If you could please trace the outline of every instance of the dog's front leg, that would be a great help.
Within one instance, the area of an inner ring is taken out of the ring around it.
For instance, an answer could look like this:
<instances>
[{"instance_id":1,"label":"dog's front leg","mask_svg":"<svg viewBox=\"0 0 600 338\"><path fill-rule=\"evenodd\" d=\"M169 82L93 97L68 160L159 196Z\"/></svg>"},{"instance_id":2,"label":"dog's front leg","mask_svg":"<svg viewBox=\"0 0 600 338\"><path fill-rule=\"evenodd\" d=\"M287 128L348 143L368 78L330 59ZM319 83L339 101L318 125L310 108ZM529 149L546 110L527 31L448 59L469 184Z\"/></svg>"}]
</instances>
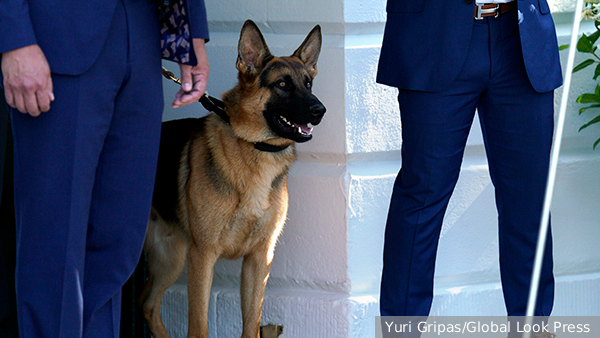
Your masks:
<instances>
[{"instance_id":1,"label":"dog's front leg","mask_svg":"<svg viewBox=\"0 0 600 338\"><path fill-rule=\"evenodd\" d=\"M214 266L218 258L218 254L209 248L192 245L189 252L188 271L188 295L189 315L188 338L208 338L209 334L208 325L208 311L211 287L212 283Z\"/></svg>"},{"instance_id":2,"label":"dog's front leg","mask_svg":"<svg viewBox=\"0 0 600 338\"><path fill-rule=\"evenodd\" d=\"M241 296L243 323L243 329L242 338L259 338L260 325L262 306L266 284L269 276L272 257L272 249L268 248L265 250L256 250L244 257L242 268Z\"/></svg>"}]
</instances>

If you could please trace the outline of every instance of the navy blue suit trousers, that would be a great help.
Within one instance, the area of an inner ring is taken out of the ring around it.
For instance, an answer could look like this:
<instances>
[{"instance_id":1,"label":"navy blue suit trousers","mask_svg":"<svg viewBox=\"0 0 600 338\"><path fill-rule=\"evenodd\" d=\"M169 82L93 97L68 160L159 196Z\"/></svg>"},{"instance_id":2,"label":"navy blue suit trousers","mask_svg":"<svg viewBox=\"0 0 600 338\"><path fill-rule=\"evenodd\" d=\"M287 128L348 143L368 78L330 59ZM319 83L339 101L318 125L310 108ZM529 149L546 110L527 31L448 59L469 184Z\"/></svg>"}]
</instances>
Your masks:
<instances>
[{"instance_id":1,"label":"navy blue suit trousers","mask_svg":"<svg viewBox=\"0 0 600 338\"><path fill-rule=\"evenodd\" d=\"M521 48L517 10L495 18L488 18L481 21L472 20L473 27L465 63L452 83L440 91L431 92L401 89L398 96L402 123L402 167L395 181L385 233L384 261L380 307L382 316L428 316L433 298L435 260L444 214L458 178L468 134L476 111L479 115L498 212L501 281L508 315L517 316L525 314L548 169L553 130L553 91L539 92L534 89L528 77ZM554 287L551 240L549 236L547 243L535 315L550 315L553 303Z\"/></svg>"},{"instance_id":2,"label":"navy blue suit trousers","mask_svg":"<svg viewBox=\"0 0 600 338\"><path fill-rule=\"evenodd\" d=\"M17 223L17 258L16 281L20 337L119 337L121 288L134 270L141 252L149 215L158 151L163 106L159 30L153 5L144 0L118 0L107 37L95 61L88 70L79 75L52 74L55 98L50 110L36 118L12 110L15 147L15 203Z\"/></svg>"}]
</instances>

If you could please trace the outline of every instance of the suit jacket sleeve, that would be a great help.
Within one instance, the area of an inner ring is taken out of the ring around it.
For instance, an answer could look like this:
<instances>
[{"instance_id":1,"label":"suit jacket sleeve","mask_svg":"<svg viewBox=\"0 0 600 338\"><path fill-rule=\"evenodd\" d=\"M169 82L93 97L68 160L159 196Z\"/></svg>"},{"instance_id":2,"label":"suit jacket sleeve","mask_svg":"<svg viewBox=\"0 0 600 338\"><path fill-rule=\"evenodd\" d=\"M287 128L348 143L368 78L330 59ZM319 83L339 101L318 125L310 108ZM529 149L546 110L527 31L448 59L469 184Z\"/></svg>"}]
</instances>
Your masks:
<instances>
[{"instance_id":1,"label":"suit jacket sleeve","mask_svg":"<svg viewBox=\"0 0 600 338\"><path fill-rule=\"evenodd\" d=\"M37 43L37 41L29 13L29 8L27 0L0 0L0 24L0 53L1 53Z\"/></svg>"},{"instance_id":2,"label":"suit jacket sleeve","mask_svg":"<svg viewBox=\"0 0 600 338\"><path fill-rule=\"evenodd\" d=\"M188 7L189 12L190 16L190 26L191 34L192 38L203 38L208 42L209 38L209 34L208 27L206 10L204 0L189 0Z\"/></svg>"}]
</instances>

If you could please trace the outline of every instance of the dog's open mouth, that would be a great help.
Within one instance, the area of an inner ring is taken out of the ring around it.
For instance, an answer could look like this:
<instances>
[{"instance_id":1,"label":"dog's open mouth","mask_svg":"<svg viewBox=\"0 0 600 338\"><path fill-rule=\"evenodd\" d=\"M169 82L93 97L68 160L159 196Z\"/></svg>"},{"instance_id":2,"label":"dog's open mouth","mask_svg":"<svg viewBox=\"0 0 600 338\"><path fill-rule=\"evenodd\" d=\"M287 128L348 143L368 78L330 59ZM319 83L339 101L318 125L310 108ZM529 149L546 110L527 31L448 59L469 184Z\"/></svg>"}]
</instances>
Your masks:
<instances>
[{"instance_id":1,"label":"dog's open mouth","mask_svg":"<svg viewBox=\"0 0 600 338\"><path fill-rule=\"evenodd\" d=\"M312 123L304 124L295 123L280 115L275 115L274 118L275 121L282 131L293 134L298 134L296 135L307 137L312 136L312 133L314 126Z\"/></svg>"}]
</instances>

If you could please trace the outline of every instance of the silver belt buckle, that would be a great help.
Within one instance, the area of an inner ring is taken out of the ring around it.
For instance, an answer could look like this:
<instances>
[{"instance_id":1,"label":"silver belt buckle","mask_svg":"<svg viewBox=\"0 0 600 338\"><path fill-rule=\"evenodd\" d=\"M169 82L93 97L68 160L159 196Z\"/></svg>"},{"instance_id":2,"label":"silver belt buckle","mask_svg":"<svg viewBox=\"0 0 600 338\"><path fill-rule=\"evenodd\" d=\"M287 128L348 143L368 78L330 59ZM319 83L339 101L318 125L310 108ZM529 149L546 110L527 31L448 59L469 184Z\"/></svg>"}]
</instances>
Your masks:
<instances>
[{"instance_id":1,"label":"silver belt buckle","mask_svg":"<svg viewBox=\"0 0 600 338\"><path fill-rule=\"evenodd\" d=\"M476 9L475 20L482 20L484 19L483 14L488 14L495 13L494 18L497 18L499 15L500 9L499 11L500 5L501 4L497 3L496 3L494 8L488 8L484 9L483 6L487 4L476 4Z\"/></svg>"}]
</instances>

